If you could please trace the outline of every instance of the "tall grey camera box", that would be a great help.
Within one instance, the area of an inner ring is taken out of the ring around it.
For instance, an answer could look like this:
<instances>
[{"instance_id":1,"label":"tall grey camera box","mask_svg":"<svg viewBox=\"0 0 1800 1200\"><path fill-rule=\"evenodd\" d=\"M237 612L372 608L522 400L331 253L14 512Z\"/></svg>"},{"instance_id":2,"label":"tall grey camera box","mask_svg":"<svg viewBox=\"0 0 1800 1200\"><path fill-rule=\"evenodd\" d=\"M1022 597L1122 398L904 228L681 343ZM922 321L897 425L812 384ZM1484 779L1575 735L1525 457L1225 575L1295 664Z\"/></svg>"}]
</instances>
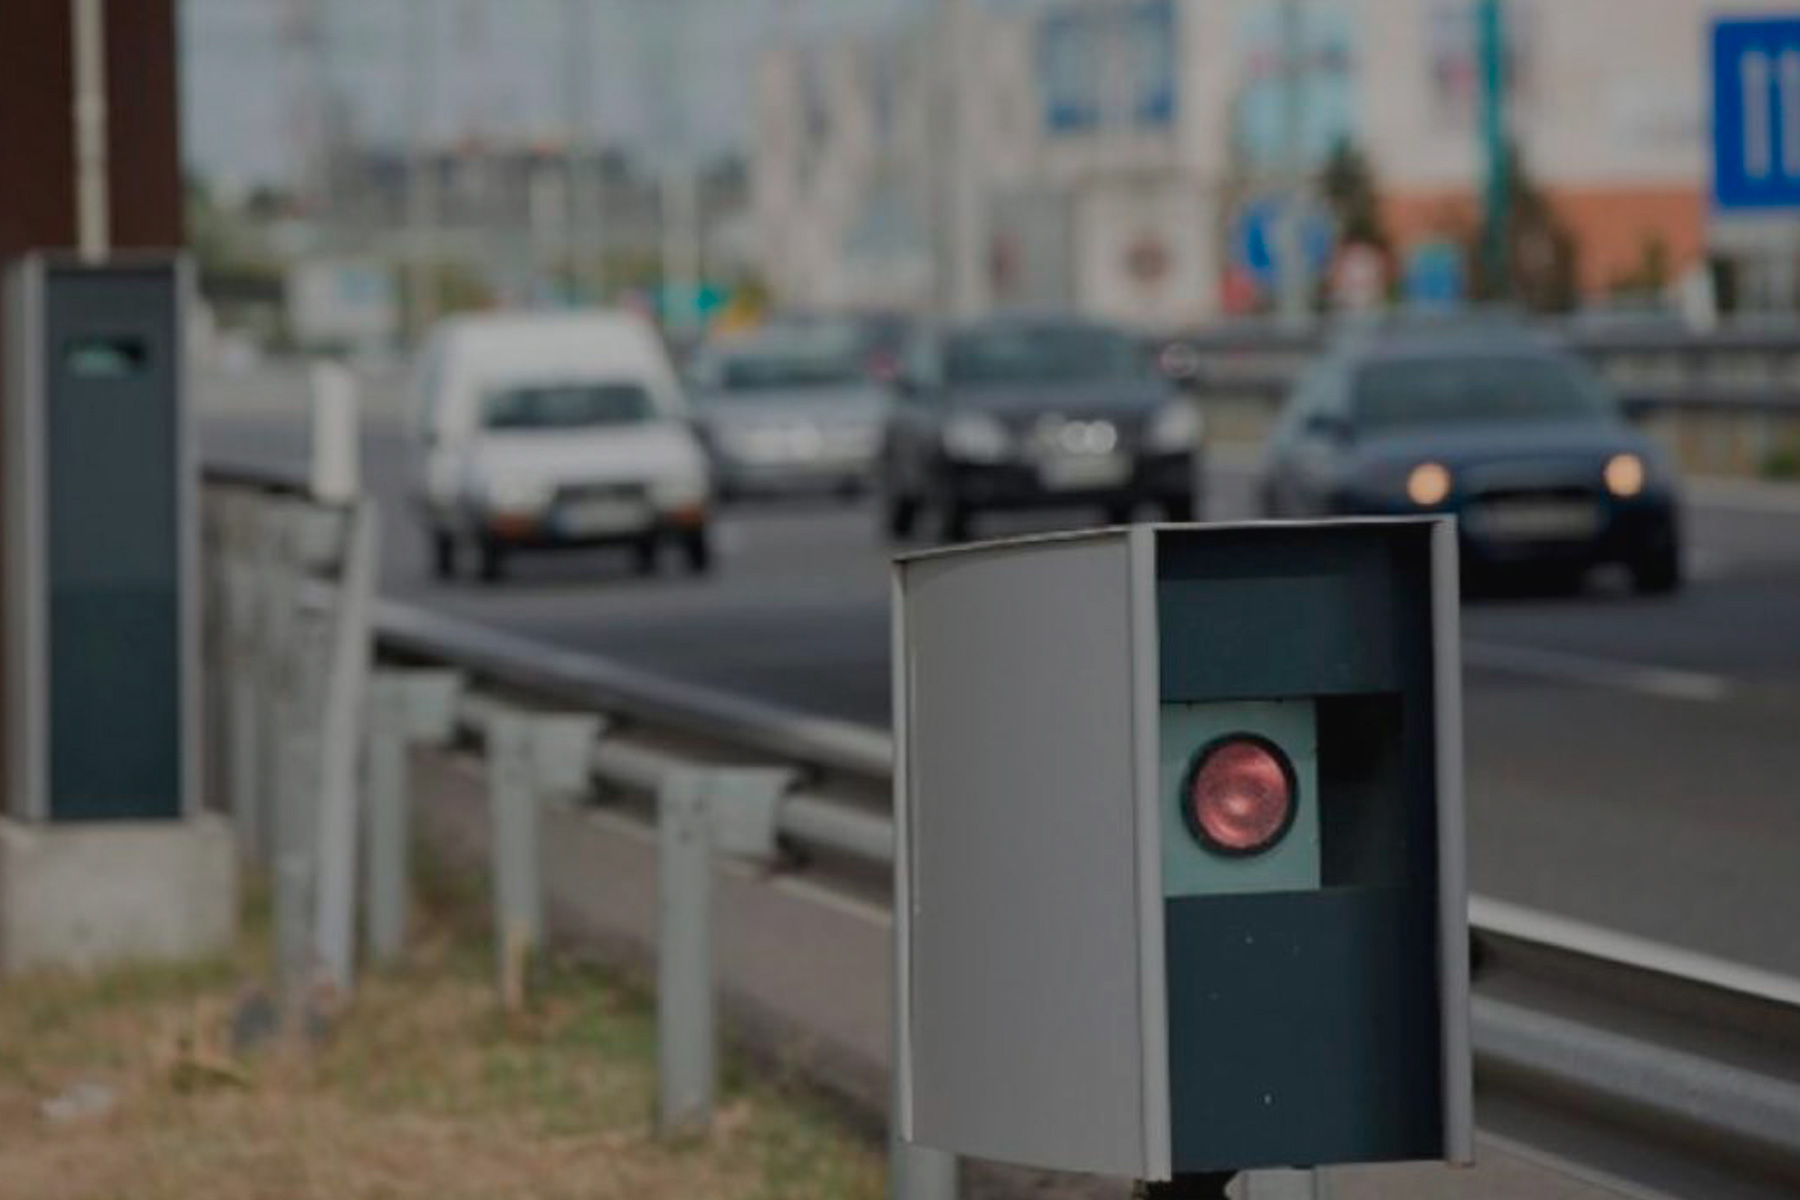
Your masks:
<instances>
[{"instance_id":1,"label":"tall grey camera box","mask_svg":"<svg viewBox=\"0 0 1800 1200\"><path fill-rule=\"evenodd\" d=\"M6 279L5 544L8 811L16 820L64 822L176 820L197 811L198 600L195 579L195 476L184 417L181 307L189 280L180 259L139 257L96 263L38 254L11 265Z\"/></svg>"},{"instance_id":2,"label":"tall grey camera box","mask_svg":"<svg viewBox=\"0 0 1800 1200\"><path fill-rule=\"evenodd\" d=\"M1410 1160L1468 1161L1472 1148L1455 531L1446 520L1370 520L1312 524L1140 527L957 548L905 558L895 565L896 876L899 1115L902 1136L919 1144L998 1161L1156 1180L1182 1173Z\"/></svg>"}]
</instances>

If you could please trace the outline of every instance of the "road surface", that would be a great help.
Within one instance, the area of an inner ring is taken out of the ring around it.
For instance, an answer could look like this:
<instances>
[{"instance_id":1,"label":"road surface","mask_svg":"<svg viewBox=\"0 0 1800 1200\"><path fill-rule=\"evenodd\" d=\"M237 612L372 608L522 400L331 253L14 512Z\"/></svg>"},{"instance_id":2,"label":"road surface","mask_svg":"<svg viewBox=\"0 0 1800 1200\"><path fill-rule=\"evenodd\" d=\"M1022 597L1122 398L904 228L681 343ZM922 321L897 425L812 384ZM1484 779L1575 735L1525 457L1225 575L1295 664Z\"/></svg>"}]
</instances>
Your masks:
<instances>
[{"instance_id":1,"label":"road surface","mask_svg":"<svg viewBox=\"0 0 1800 1200\"><path fill-rule=\"evenodd\" d=\"M1757 489L1704 488L1697 495L1689 520L1691 587L1673 599L1641 599L1602 579L1584 595L1475 600L1465 607L1471 879L1483 893L1800 977L1800 505ZM887 554L868 506L833 503L736 509L722 522L720 563L710 579L689 578L672 559L655 580L635 577L628 556L601 551L516 559L506 584L436 583L428 575L425 543L404 509L404 449L395 422L375 421L365 439L365 473L385 508L384 589L387 595L680 678L857 722L887 723ZM204 450L215 461L299 465L305 446L296 421L241 413L203 422ZM1218 470L1210 516L1248 516L1248 481L1242 471Z\"/></svg>"}]
</instances>

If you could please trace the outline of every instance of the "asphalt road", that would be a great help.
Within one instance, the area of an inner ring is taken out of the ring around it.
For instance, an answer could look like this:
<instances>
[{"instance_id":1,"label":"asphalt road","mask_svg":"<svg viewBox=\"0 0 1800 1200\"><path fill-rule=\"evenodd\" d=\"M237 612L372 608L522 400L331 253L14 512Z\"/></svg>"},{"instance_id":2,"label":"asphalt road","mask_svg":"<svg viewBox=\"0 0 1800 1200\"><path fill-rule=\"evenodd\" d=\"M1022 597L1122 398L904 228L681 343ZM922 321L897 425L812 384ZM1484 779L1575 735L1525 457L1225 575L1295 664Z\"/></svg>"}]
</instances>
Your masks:
<instances>
[{"instance_id":1,"label":"asphalt road","mask_svg":"<svg viewBox=\"0 0 1800 1200\"><path fill-rule=\"evenodd\" d=\"M1465 606L1471 878L1479 892L1800 977L1800 506L1757 491L1706 488L1694 499L1689 520L1691 586L1677 598L1645 600L1602 578L1581 595L1477 600ZM400 440L388 424L365 439L365 473L385 505L385 591L439 610L676 677L872 725L887 720L887 553L867 506L832 503L736 509L723 520L719 569L706 580L686 576L672 558L658 579L637 579L626 556L600 551L517 559L507 584L432 583L423 540L402 505L405 466ZM202 443L215 460L294 465L304 448L294 421L233 415L205 420ZM1211 517L1247 516L1248 490L1242 472L1216 471Z\"/></svg>"}]
</instances>

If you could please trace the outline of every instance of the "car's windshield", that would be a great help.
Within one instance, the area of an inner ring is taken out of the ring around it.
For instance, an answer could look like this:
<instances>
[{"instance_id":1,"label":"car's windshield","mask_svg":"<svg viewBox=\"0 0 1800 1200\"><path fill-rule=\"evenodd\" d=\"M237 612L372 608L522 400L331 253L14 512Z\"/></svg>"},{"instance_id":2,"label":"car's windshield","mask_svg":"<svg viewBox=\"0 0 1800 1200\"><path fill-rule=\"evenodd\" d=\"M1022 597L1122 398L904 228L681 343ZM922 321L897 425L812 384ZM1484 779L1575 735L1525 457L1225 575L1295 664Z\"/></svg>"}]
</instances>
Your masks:
<instances>
[{"instance_id":1,"label":"car's windshield","mask_svg":"<svg viewBox=\"0 0 1800 1200\"><path fill-rule=\"evenodd\" d=\"M764 335L747 342L718 349L702 360L695 375L703 393L726 398L746 393L844 387L864 381L865 370L852 327L836 325L807 327Z\"/></svg>"},{"instance_id":2,"label":"car's windshield","mask_svg":"<svg viewBox=\"0 0 1800 1200\"><path fill-rule=\"evenodd\" d=\"M495 431L562 430L631 425L650 420L655 409L646 388L636 383L566 381L511 385L490 390L483 401L482 427Z\"/></svg>"},{"instance_id":3,"label":"car's windshield","mask_svg":"<svg viewBox=\"0 0 1800 1200\"><path fill-rule=\"evenodd\" d=\"M769 351L736 355L727 358L720 364L717 383L718 391L732 393L842 386L854 384L862 380L862 370L854 357L848 354L825 354L798 352Z\"/></svg>"},{"instance_id":4,"label":"car's windshield","mask_svg":"<svg viewBox=\"0 0 1800 1200\"><path fill-rule=\"evenodd\" d=\"M1359 429L1377 431L1439 425L1603 419L1613 411L1605 391L1579 363L1549 355L1495 355L1408 358L1372 363L1356 371L1353 395L1354 421Z\"/></svg>"},{"instance_id":5,"label":"car's windshield","mask_svg":"<svg viewBox=\"0 0 1800 1200\"><path fill-rule=\"evenodd\" d=\"M944 374L948 383L965 385L1142 379L1149 375L1149 362L1134 342L1122 334L1110 330L1074 325L1021 326L974 330L950 335L945 349Z\"/></svg>"}]
</instances>

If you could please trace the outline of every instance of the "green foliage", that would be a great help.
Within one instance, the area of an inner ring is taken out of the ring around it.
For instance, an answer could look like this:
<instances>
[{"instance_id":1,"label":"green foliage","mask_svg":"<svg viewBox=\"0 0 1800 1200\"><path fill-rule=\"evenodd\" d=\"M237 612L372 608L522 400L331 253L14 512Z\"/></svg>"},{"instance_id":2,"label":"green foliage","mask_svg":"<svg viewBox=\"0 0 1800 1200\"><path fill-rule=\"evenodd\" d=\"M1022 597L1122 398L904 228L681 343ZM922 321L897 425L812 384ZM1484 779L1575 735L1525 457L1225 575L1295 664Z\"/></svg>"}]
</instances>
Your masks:
<instances>
[{"instance_id":1,"label":"green foliage","mask_svg":"<svg viewBox=\"0 0 1800 1200\"><path fill-rule=\"evenodd\" d=\"M1391 251L1391 239L1381 213L1379 187L1372 165L1363 151L1350 141L1340 141L1325 165L1321 180L1321 190L1337 226L1340 243L1369 245L1386 252Z\"/></svg>"},{"instance_id":2,"label":"green foliage","mask_svg":"<svg viewBox=\"0 0 1800 1200\"><path fill-rule=\"evenodd\" d=\"M1661 294L1673 277L1672 257L1667 240L1660 232L1651 232L1641 240L1639 252L1639 261L1630 271L1620 275L1611 283L1611 290L1615 296L1625 298L1638 297L1653 298Z\"/></svg>"},{"instance_id":3,"label":"green foliage","mask_svg":"<svg viewBox=\"0 0 1800 1200\"><path fill-rule=\"evenodd\" d=\"M1764 477L1777 480L1800 480L1800 440L1794 440L1770 450L1762 463Z\"/></svg>"},{"instance_id":4,"label":"green foliage","mask_svg":"<svg viewBox=\"0 0 1800 1200\"><path fill-rule=\"evenodd\" d=\"M1574 309L1579 301L1579 246L1574 234L1559 216L1550 197L1533 176L1520 150L1515 145L1509 152L1508 217L1500 272L1492 271L1483 250L1483 233L1477 228L1467 242L1472 271L1471 288L1476 300L1509 302L1531 311L1564 312Z\"/></svg>"}]
</instances>

